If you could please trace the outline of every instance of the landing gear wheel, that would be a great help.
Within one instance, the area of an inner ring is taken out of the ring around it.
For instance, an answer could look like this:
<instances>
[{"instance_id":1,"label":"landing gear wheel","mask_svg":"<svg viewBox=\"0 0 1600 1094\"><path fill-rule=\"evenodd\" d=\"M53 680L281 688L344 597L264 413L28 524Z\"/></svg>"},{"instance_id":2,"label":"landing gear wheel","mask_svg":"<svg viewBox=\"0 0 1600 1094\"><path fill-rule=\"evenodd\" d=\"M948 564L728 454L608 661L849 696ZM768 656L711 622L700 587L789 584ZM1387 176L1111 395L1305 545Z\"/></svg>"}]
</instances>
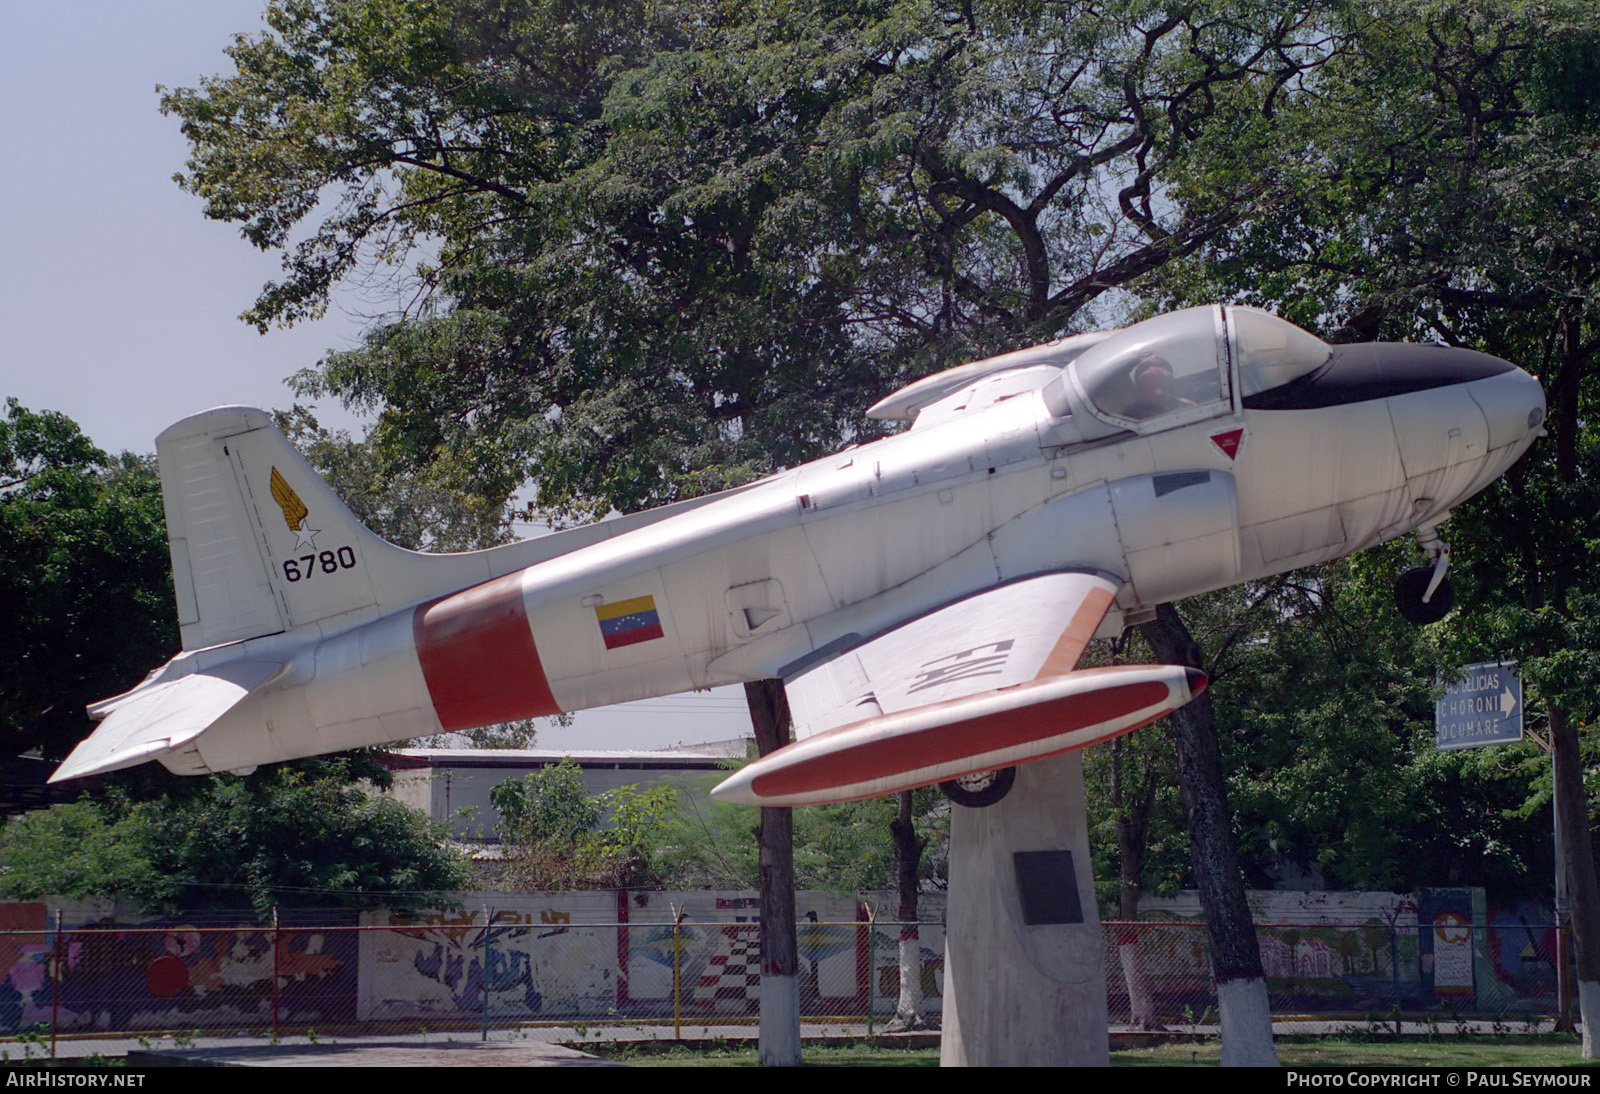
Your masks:
<instances>
[{"instance_id":1,"label":"landing gear wheel","mask_svg":"<svg viewBox=\"0 0 1600 1094\"><path fill-rule=\"evenodd\" d=\"M996 804L1011 790L1016 778L1015 766L997 770L981 772L940 783L939 787L953 803L970 808L980 808Z\"/></svg>"},{"instance_id":2,"label":"landing gear wheel","mask_svg":"<svg viewBox=\"0 0 1600 1094\"><path fill-rule=\"evenodd\" d=\"M1423 600L1433 576L1434 568L1430 566L1410 569L1402 573L1395 583L1394 592L1397 608L1406 619L1417 626L1439 622L1453 609L1453 592L1448 579L1442 579L1430 600Z\"/></svg>"}]
</instances>

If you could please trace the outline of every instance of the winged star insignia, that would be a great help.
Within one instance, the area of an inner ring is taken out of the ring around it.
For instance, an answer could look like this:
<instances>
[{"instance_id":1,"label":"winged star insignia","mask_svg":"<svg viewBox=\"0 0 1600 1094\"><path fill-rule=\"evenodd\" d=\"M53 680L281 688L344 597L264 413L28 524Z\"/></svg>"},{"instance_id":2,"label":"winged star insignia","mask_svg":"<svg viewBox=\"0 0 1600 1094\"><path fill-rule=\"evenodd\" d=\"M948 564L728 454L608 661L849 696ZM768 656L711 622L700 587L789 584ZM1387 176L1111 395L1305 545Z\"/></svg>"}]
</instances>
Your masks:
<instances>
[{"instance_id":1,"label":"winged star insignia","mask_svg":"<svg viewBox=\"0 0 1600 1094\"><path fill-rule=\"evenodd\" d=\"M305 525L305 520L310 510L274 466L270 475L270 492L281 509L288 529L297 535L297 548L314 548L314 537L321 531Z\"/></svg>"}]
</instances>

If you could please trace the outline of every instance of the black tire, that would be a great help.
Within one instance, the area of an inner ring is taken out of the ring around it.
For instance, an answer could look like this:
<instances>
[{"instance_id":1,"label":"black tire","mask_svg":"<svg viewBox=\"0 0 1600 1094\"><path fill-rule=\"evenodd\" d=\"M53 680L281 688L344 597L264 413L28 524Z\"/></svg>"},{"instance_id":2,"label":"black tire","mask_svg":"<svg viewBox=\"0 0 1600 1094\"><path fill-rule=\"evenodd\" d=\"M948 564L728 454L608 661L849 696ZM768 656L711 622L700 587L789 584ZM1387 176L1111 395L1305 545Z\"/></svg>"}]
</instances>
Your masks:
<instances>
[{"instance_id":1,"label":"black tire","mask_svg":"<svg viewBox=\"0 0 1600 1094\"><path fill-rule=\"evenodd\" d=\"M1418 626L1435 623L1443 619L1453 608L1453 592L1448 577L1441 581L1431 600L1425 603L1422 599L1432 578L1432 567L1418 567L1406 571L1395 581L1394 592L1397 608L1408 621Z\"/></svg>"},{"instance_id":2,"label":"black tire","mask_svg":"<svg viewBox=\"0 0 1600 1094\"><path fill-rule=\"evenodd\" d=\"M1016 768L1012 766L992 771L981 772L940 783L939 788L955 804L970 808L980 808L994 805L1004 798L1011 789L1016 779Z\"/></svg>"}]
</instances>

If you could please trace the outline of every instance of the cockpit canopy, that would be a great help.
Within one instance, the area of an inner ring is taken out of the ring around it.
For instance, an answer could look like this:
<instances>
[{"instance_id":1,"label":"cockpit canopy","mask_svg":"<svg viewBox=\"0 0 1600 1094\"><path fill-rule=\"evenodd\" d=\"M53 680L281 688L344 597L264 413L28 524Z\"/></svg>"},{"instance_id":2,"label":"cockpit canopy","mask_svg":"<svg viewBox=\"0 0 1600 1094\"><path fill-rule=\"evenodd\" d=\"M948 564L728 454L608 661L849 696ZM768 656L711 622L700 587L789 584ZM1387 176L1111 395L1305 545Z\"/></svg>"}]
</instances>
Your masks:
<instances>
[{"instance_id":1,"label":"cockpit canopy","mask_svg":"<svg viewBox=\"0 0 1600 1094\"><path fill-rule=\"evenodd\" d=\"M1330 358L1331 348L1312 335L1266 312L1244 307L1207 306L1157 316L1117 332L1080 355L1043 393L1053 413L1059 416L1074 402L1112 429L1092 431L1100 434L1126 430L1145 432L1228 413L1233 409L1235 388L1241 399L1286 383L1317 368Z\"/></svg>"}]
</instances>

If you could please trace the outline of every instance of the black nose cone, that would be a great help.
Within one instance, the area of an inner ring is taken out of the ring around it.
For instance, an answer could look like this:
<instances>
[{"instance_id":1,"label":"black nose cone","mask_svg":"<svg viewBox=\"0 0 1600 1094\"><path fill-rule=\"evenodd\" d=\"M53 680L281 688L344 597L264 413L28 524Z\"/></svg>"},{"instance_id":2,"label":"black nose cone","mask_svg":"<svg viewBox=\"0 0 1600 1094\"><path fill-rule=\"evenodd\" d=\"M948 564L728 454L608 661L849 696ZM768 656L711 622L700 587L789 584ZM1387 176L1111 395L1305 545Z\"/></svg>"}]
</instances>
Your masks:
<instances>
[{"instance_id":1,"label":"black nose cone","mask_svg":"<svg viewBox=\"0 0 1600 1094\"><path fill-rule=\"evenodd\" d=\"M1247 409L1283 410L1319 408L1373 400L1482 379L1513 371L1516 366L1493 356L1468 349L1399 343L1369 343L1337 346L1323 365L1285 384L1246 397L1243 402Z\"/></svg>"}]
</instances>

